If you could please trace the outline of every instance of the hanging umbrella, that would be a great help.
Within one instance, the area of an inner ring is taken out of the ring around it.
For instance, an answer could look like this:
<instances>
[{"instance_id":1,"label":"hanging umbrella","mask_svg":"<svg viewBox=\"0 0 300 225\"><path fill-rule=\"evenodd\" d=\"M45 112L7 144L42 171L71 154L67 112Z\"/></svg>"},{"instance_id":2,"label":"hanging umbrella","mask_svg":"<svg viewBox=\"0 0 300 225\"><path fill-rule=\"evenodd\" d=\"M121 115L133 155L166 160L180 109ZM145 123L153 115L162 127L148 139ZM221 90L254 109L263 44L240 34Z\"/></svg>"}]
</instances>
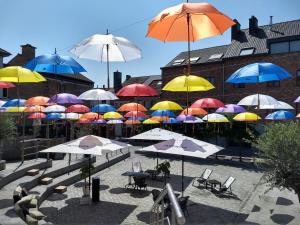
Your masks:
<instances>
[{"instance_id":1,"label":"hanging umbrella","mask_svg":"<svg viewBox=\"0 0 300 225\"><path fill-rule=\"evenodd\" d=\"M278 101L274 98L270 96L262 94L253 94L255 95L250 95L240 100L237 104L237 105L254 106L260 105L279 105Z\"/></svg>"},{"instance_id":2,"label":"hanging umbrella","mask_svg":"<svg viewBox=\"0 0 300 225\"><path fill-rule=\"evenodd\" d=\"M31 119L41 119L46 118L46 114L45 113L41 113L37 112L35 113L33 113L26 118Z\"/></svg>"},{"instance_id":3,"label":"hanging umbrella","mask_svg":"<svg viewBox=\"0 0 300 225\"><path fill-rule=\"evenodd\" d=\"M66 113L65 115L65 119L72 120L79 120L81 118L81 114L75 113L71 112L73 113Z\"/></svg>"},{"instance_id":4,"label":"hanging umbrella","mask_svg":"<svg viewBox=\"0 0 300 225\"><path fill-rule=\"evenodd\" d=\"M224 103L217 99L213 98L204 98L200 99L194 102L190 107L193 108L215 108L224 107Z\"/></svg>"},{"instance_id":5,"label":"hanging umbrella","mask_svg":"<svg viewBox=\"0 0 300 225\"><path fill-rule=\"evenodd\" d=\"M80 118L83 119L89 119L91 120L102 119L102 115L100 115L97 113L91 112L86 113L82 114Z\"/></svg>"},{"instance_id":6,"label":"hanging umbrella","mask_svg":"<svg viewBox=\"0 0 300 225\"><path fill-rule=\"evenodd\" d=\"M155 120L160 122L169 120L169 117L165 116L154 116L149 119L154 120Z\"/></svg>"},{"instance_id":7,"label":"hanging umbrella","mask_svg":"<svg viewBox=\"0 0 300 225\"><path fill-rule=\"evenodd\" d=\"M49 102L49 98L48 97L40 96L34 96L36 97L32 97L26 100L24 104L27 106L32 105L41 105L39 106L49 105L48 100Z\"/></svg>"},{"instance_id":8,"label":"hanging umbrella","mask_svg":"<svg viewBox=\"0 0 300 225\"><path fill-rule=\"evenodd\" d=\"M142 121L148 119L144 117L128 117L127 120L137 120Z\"/></svg>"},{"instance_id":9,"label":"hanging umbrella","mask_svg":"<svg viewBox=\"0 0 300 225\"><path fill-rule=\"evenodd\" d=\"M219 107L216 111L216 113L239 113L246 112L246 109L241 106L234 104L227 104L223 107Z\"/></svg>"},{"instance_id":10,"label":"hanging umbrella","mask_svg":"<svg viewBox=\"0 0 300 225\"><path fill-rule=\"evenodd\" d=\"M75 123L80 124L88 124L93 122L89 119L85 118L81 118Z\"/></svg>"},{"instance_id":11,"label":"hanging umbrella","mask_svg":"<svg viewBox=\"0 0 300 225\"><path fill-rule=\"evenodd\" d=\"M90 110L87 106L78 104L74 104L76 105L69 106L66 110L65 112L70 113L86 113L90 111Z\"/></svg>"},{"instance_id":12,"label":"hanging umbrella","mask_svg":"<svg viewBox=\"0 0 300 225\"><path fill-rule=\"evenodd\" d=\"M58 74L74 74L82 72L87 72L81 65L72 58L68 56L63 56L56 54L56 49L54 54L47 54L38 56L29 61L25 66L25 68L38 72L42 72Z\"/></svg>"},{"instance_id":13,"label":"hanging umbrella","mask_svg":"<svg viewBox=\"0 0 300 225\"><path fill-rule=\"evenodd\" d=\"M108 30L106 35L96 34L92 36L85 39L76 45L70 51L79 58L89 59L104 62L102 61L107 61L107 88L110 88L109 67L109 62L112 61L126 62L132 60L141 58L141 52L139 48L138 48L132 43L128 40L122 37L116 37L108 33Z\"/></svg>"},{"instance_id":14,"label":"hanging umbrella","mask_svg":"<svg viewBox=\"0 0 300 225\"><path fill-rule=\"evenodd\" d=\"M6 82L0 81L0 88L12 88L17 87L15 85L9 82Z\"/></svg>"},{"instance_id":15,"label":"hanging umbrella","mask_svg":"<svg viewBox=\"0 0 300 225\"><path fill-rule=\"evenodd\" d=\"M0 100L0 107L2 107L6 102L7 101Z\"/></svg>"},{"instance_id":16,"label":"hanging umbrella","mask_svg":"<svg viewBox=\"0 0 300 225\"><path fill-rule=\"evenodd\" d=\"M192 121L196 120L196 117L195 117L191 115L187 115L183 114L184 115L180 115L176 117L176 120L181 122L188 121Z\"/></svg>"},{"instance_id":17,"label":"hanging umbrella","mask_svg":"<svg viewBox=\"0 0 300 225\"><path fill-rule=\"evenodd\" d=\"M124 123L128 125L133 125L140 124L142 123L138 120L126 120Z\"/></svg>"},{"instance_id":18,"label":"hanging umbrella","mask_svg":"<svg viewBox=\"0 0 300 225\"><path fill-rule=\"evenodd\" d=\"M174 118L169 118L167 121L163 121L164 124L176 124L180 122L178 121Z\"/></svg>"},{"instance_id":19,"label":"hanging umbrella","mask_svg":"<svg viewBox=\"0 0 300 225\"><path fill-rule=\"evenodd\" d=\"M52 105L47 107L42 111L47 113L58 112L65 112L66 108L64 106L58 105L54 104L56 105Z\"/></svg>"},{"instance_id":20,"label":"hanging umbrella","mask_svg":"<svg viewBox=\"0 0 300 225\"><path fill-rule=\"evenodd\" d=\"M198 117L194 117L197 119L193 120L186 120L182 122L185 123L189 123L193 124L198 123L203 123L204 121Z\"/></svg>"},{"instance_id":21,"label":"hanging umbrella","mask_svg":"<svg viewBox=\"0 0 300 225\"><path fill-rule=\"evenodd\" d=\"M94 105L96 106L92 107L91 112L96 112L101 113L112 112L116 111L115 107L111 105L107 104L97 104L99 105Z\"/></svg>"},{"instance_id":22,"label":"hanging umbrella","mask_svg":"<svg viewBox=\"0 0 300 225\"><path fill-rule=\"evenodd\" d=\"M277 111L267 115L265 118L267 120L288 120L296 118L294 117L296 116L292 113L288 111L282 110L278 110L280 111Z\"/></svg>"},{"instance_id":23,"label":"hanging umbrella","mask_svg":"<svg viewBox=\"0 0 300 225\"><path fill-rule=\"evenodd\" d=\"M229 121L224 115L216 113L210 113L212 114L208 114L203 117L202 120L204 120L208 122L216 123L229 122Z\"/></svg>"},{"instance_id":24,"label":"hanging umbrella","mask_svg":"<svg viewBox=\"0 0 300 225\"><path fill-rule=\"evenodd\" d=\"M132 111L128 112L123 116L127 118L130 117L131 117L138 118L136 117L144 118L148 118L149 116L142 112L138 111Z\"/></svg>"},{"instance_id":25,"label":"hanging umbrella","mask_svg":"<svg viewBox=\"0 0 300 225\"><path fill-rule=\"evenodd\" d=\"M65 104L77 104L82 103L82 100L78 99L79 98L75 95L67 93L59 93L61 94L57 94L53 96L49 99L48 103Z\"/></svg>"},{"instance_id":26,"label":"hanging umbrella","mask_svg":"<svg viewBox=\"0 0 300 225\"><path fill-rule=\"evenodd\" d=\"M39 106L35 105L37 106L32 106L28 107L23 111L25 112L41 112L46 108L42 106Z\"/></svg>"},{"instance_id":27,"label":"hanging umbrella","mask_svg":"<svg viewBox=\"0 0 300 225\"><path fill-rule=\"evenodd\" d=\"M19 66L9 66L11 67L7 67L0 69L0 81L10 82L21 83L28 83L26 82L33 83L46 81L46 79L38 73L36 72L32 72L32 71L25 68L23 68Z\"/></svg>"},{"instance_id":28,"label":"hanging umbrella","mask_svg":"<svg viewBox=\"0 0 300 225\"><path fill-rule=\"evenodd\" d=\"M108 121L107 124L121 124L124 122L122 120L116 119L112 119Z\"/></svg>"},{"instance_id":29,"label":"hanging umbrella","mask_svg":"<svg viewBox=\"0 0 300 225\"><path fill-rule=\"evenodd\" d=\"M162 101L157 103L151 107L151 110L182 110L182 107L178 104L172 101Z\"/></svg>"},{"instance_id":30,"label":"hanging umbrella","mask_svg":"<svg viewBox=\"0 0 300 225\"><path fill-rule=\"evenodd\" d=\"M282 109L288 110L292 110L295 108L293 107L289 104L285 102L281 101L280 102L279 100L277 105L260 105L260 107L258 108L263 109L278 110L284 110Z\"/></svg>"},{"instance_id":31,"label":"hanging umbrella","mask_svg":"<svg viewBox=\"0 0 300 225\"><path fill-rule=\"evenodd\" d=\"M104 114L103 117L105 119L123 119L123 116L117 112L108 112Z\"/></svg>"},{"instance_id":32,"label":"hanging umbrella","mask_svg":"<svg viewBox=\"0 0 300 225\"><path fill-rule=\"evenodd\" d=\"M7 107L5 108L5 112L10 112L14 113L19 112L25 112L23 111L27 108L25 107L21 107L23 106L19 107Z\"/></svg>"},{"instance_id":33,"label":"hanging umbrella","mask_svg":"<svg viewBox=\"0 0 300 225\"><path fill-rule=\"evenodd\" d=\"M298 96L295 100L294 102L296 103L300 103L300 96Z\"/></svg>"},{"instance_id":34,"label":"hanging umbrella","mask_svg":"<svg viewBox=\"0 0 300 225\"><path fill-rule=\"evenodd\" d=\"M103 119L95 119L97 120L93 120L92 123L99 124L104 124L107 122Z\"/></svg>"},{"instance_id":35,"label":"hanging umbrella","mask_svg":"<svg viewBox=\"0 0 300 225\"><path fill-rule=\"evenodd\" d=\"M159 124L160 122L156 120L150 119L146 119L148 120L144 120L143 123L144 124Z\"/></svg>"},{"instance_id":36,"label":"hanging umbrella","mask_svg":"<svg viewBox=\"0 0 300 225\"><path fill-rule=\"evenodd\" d=\"M145 112L148 110L141 104L140 104L132 102L133 103L128 103L124 104L120 107L119 107L117 111L138 111Z\"/></svg>"},{"instance_id":37,"label":"hanging umbrella","mask_svg":"<svg viewBox=\"0 0 300 225\"><path fill-rule=\"evenodd\" d=\"M232 119L236 121L240 121L251 122L256 121L261 119L261 117L254 113L246 112L242 113L240 113L236 115L236 116Z\"/></svg>"},{"instance_id":38,"label":"hanging umbrella","mask_svg":"<svg viewBox=\"0 0 300 225\"><path fill-rule=\"evenodd\" d=\"M131 97L154 96L158 96L158 94L156 90L151 87L147 85L143 84L134 83L134 84L127 85L122 88L118 91L116 95L120 97Z\"/></svg>"},{"instance_id":39,"label":"hanging umbrella","mask_svg":"<svg viewBox=\"0 0 300 225\"><path fill-rule=\"evenodd\" d=\"M79 99L86 100L104 101L107 100L114 100L118 99L118 97L112 93L108 91L101 89L92 89L85 92L78 96Z\"/></svg>"},{"instance_id":40,"label":"hanging umbrella","mask_svg":"<svg viewBox=\"0 0 300 225\"><path fill-rule=\"evenodd\" d=\"M187 115L188 112L188 115L206 115L207 113L208 112L203 109L199 107L197 108L193 108L189 107L188 109L184 109L180 114L181 115Z\"/></svg>"},{"instance_id":41,"label":"hanging umbrella","mask_svg":"<svg viewBox=\"0 0 300 225\"><path fill-rule=\"evenodd\" d=\"M162 116L175 117L175 115L173 111L167 110L158 110L154 111L151 115L152 116Z\"/></svg>"},{"instance_id":42,"label":"hanging umbrella","mask_svg":"<svg viewBox=\"0 0 300 225\"><path fill-rule=\"evenodd\" d=\"M6 103L1 106L3 107L22 107L26 105L24 104L26 100L24 99L11 99L13 100L9 100L5 102Z\"/></svg>"},{"instance_id":43,"label":"hanging umbrella","mask_svg":"<svg viewBox=\"0 0 300 225\"><path fill-rule=\"evenodd\" d=\"M56 113L52 112L48 114L47 115L45 119L50 120L55 120L64 119L65 118L65 114L61 113Z\"/></svg>"}]
</instances>

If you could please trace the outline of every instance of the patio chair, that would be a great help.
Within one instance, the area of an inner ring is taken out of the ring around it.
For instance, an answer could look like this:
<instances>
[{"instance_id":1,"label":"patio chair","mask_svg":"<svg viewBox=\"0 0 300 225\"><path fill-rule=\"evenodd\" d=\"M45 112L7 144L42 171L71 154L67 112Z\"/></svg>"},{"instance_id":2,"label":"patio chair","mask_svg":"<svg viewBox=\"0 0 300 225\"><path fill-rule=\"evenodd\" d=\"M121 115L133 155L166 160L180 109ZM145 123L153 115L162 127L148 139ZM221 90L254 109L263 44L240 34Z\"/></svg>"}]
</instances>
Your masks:
<instances>
[{"instance_id":1,"label":"patio chair","mask_svg":"<svg viewBox=\"0 0 300 225\"><path fill-rule=\"evenodd\" d=\"M230 177L227 178L225 182L221 185L219 189L215 188L214 187L214 191L216 191L218 195L223 194L227 194L225 193L232 195L233 195L231 187L233 183L236 179L235 178L230 176Z\"/></svg>"},{"instance_id":2,"label":"patio chair","mask_svg":"<svg viewBox=\"0 0 300 225\"><path fill-rule=\"evenodd\" d=\"M196 180L198 182L198 186L200 186L200 184L206 184L206 183L208 180L213 171L207 168L206 168L200 177L195 177L193 180L192 186L193 184L193 187Z\"/></svg>"},{"instance_id":3,"label":"patio chair","mask_svg":"<svg viewBox=\"0 0 300 225\"><path fill-rule=\"evenodd\" d=\"M146 180L143 176L143 178L139 177L133 177L134 181L134 189L140 189L140 190L142 189L147 190L147 187Z\"/></svg>"},{"instance_id":4,"label":"patio chair","mask_svg":"<svg viewBox=\"0 0 300 225\"><path fill-rule=\"evenodd\" d=\"M181 209L184 214L184 215L188 215L189 216L188 210L187 207L188 200L190 196L183 196L185 197L180 197L178 200L179 206L180 204Z\"/></svg>"},{"instance_id":5,"label":"patio chair","mask_svg":"<svg viewBox=\"0 0 300 225\"><path fill-rule=\"evenodd\" d=\"M142 168L141 163L140 161L136 162L132 162L132 171L135 172L142 172Z\"/></svg>"}]
</instances>

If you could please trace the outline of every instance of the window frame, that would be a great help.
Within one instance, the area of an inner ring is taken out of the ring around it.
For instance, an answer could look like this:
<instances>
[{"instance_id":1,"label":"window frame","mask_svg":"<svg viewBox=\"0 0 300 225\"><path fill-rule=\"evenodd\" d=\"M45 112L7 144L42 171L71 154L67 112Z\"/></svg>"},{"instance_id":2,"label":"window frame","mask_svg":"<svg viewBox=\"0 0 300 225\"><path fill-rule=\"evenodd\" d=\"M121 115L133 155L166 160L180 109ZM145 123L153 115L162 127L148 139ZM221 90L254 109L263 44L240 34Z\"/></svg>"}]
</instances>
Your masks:
<instances>
[{"instance_id":1,"label":"window frame","mask_svg":"<svg viewBox=\"0 0 300 225\"><path fill-rule=\"evenodd\" d=\"M178 65L182 65L185 61L185 59L177 59L173 61L172 64L174 66Z\"/></svg>"},{"instance_id":2,"label":"window frame","mask_svg":"<svg viewBox=\"0 0 300 225\"><path fill-rule=\"evenodd\" d=\"M242 48L240 51L239 56L244 56L253 55L255 51L255 48L253 47L248 47L246 48ZM243 51L249 51L247 50L252 50L252 52L248 54L242 54Z\"/></svg>"},{"instance_id":3,"label":"window frame","mask_svg":"<svg viewBox=\"0 0 300 225\"><path fill-rule=\"evenodd\" d=\"M217 54L213 54L207 59L210 60L216 60L221 59L224 55L224 53L215 53Z\"/></svg>"}]
</instances>

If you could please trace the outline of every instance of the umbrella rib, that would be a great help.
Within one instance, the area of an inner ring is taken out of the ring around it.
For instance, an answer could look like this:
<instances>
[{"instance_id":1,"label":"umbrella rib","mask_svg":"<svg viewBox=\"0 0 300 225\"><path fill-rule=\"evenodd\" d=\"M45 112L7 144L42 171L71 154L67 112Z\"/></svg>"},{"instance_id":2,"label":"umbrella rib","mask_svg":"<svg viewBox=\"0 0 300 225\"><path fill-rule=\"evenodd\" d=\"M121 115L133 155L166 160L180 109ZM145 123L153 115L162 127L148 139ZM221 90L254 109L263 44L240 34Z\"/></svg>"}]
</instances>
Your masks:
<instances>
[{"instance_id":1,"label":"umbrella rib","mask_svg":"<svg viewBox=\"0 0 300 225\"><path fill-rule=\"evenodd\" d=\"M178 14L174 20L173 20L171 25L170 26L166 35L164 39L164 43L169 35L170 31L171 30L173 25L177 19L178 19L182 16L183 18L185 15L186 14L181 15L183 14Z\"/></svg>"}]
</instances>

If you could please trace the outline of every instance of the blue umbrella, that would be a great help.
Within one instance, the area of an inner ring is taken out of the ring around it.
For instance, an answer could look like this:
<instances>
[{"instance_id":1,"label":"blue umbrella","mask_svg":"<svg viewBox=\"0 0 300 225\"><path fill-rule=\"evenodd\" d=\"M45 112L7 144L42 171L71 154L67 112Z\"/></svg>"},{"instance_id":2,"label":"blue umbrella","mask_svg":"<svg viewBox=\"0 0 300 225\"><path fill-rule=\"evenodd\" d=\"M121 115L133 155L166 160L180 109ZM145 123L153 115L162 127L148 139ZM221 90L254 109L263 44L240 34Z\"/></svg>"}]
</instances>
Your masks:
<instances>
[{"instance_id":1,"label":"blue umbrella","mask_svg":"<svg viewBox=\"0 0 300 225\"><path fill-rule=\"evenodd\" d=\"M24 67L33 71L41 72L45 72L59 74L73 74L81 72L86 72L86 70L77 62L72 58L68 56L61 56L57 54L56 55L56 51L55 54L47 54L39 56L35 58L28 62Z\"/></svg>"},{"instance_id":2,"label":"blue umbrella","mask_svg":"<svg viewBox=\"0 0 300 225\"><path fill-rule=\"evenodd\" d=\"M64 119L65 118L64 114L60 113L51 113L47 114L47 115L45 119L49 120L53 120Z\"/></svg>"},{"instance_id":3,"label":"blue umbrella","mask_svg":"<svg viewBox=\"0 0 300 225\"><path fill-rule=\"evenodd\" d=\"M142 121L147 119L148 118L140 117L130 117L126 119L129 120L138 120Z\"/></svg>"},{"instance_id":4,"label":"blue umbrella","mask_svg":"<svg viewBox=\"0 0 300 225\"><path fill-rule=\"evenodd\" d=\"M151 115L152 116L162 116L175 117L175 115L173 111L169 110L158 110L154 111Z\"/></svg>"},{"instance_id":5,"label":"blue umbrella","mask_svg":"<svg viewBox=\"0 0 300 225\"><path fill-rule=\"evenodd\" d=\"M267 63L266 62L262 63L255 63L247 65L241 68L232 74L226 81L226 82L231 83L258 83L272 81L277 81L292 77L286 70L281 67L271 63Z\"/></svg>"},{"instance_id":6,"label":"blue umbrella","mask_svg":"<svg viewBox=\"0 0 300 225\"><path fill-rule=\"evenodd\" d=\"M174 118L170 118L166 121L163 121L164 124L176 124L180 122Z\"/></svg>"},{"instance_id":7,"label":"blue umbrella","mask_svg":"<svg viewBox=\"0 0 300 225\"><path fill-rule=\"evenodd\" d=\"M8 100L4 105L3 103L2 107L20 107L25 106L24 104L26 100L24 99L11 99L13 100Z\"/></svg>"},{"instance_id":8,"label":"blue umbrella","mask_svg":"<svg viewBox=\"0 0 300 225\"><path fill-rule=\"evenodd\" d=\"M274 112L266 116L265 119L270 120L285 120L294 119L295 117L296 116L292 113L288 111L284 110L281 110Z\"/></svg>"},{"instance_id":9,"label":"blue umbrella","mask_svg":"<svg viewBox=\"0 0 300 225\"><path fill-rule=\"evenodd\" d=\"M117 109L113 106L108 104L97 104L99 105L95 105L91 110L91 112L103 113L110 112L115 112L116 110Z\"/></svg>"}]
</instances>

